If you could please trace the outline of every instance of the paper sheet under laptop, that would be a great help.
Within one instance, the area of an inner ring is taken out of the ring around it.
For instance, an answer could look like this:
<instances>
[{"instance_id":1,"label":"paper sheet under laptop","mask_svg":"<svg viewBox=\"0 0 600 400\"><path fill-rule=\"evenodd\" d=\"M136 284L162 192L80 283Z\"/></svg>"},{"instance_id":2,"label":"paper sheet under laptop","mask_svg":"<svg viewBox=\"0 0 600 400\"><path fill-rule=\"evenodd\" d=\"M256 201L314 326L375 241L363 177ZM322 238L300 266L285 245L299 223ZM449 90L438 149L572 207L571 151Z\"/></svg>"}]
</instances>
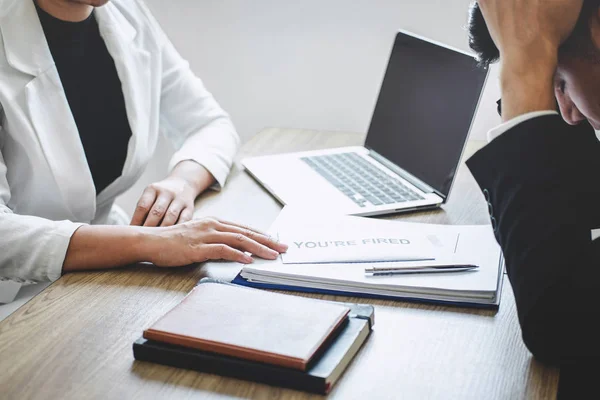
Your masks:
<instances>
[{"instance_id":1,"label":"paper sheet under laptop","mask_svg":"<svg viewBox=\"0 0 600 400\"><path fill-rule=\"evenodd\" d=\"M502 274L501 253L490 226L461 226L412 223L347 216L321 216L286 207L281 213L269 231L290 245L290 253L274 261L256 259L254 264L244 266L240 276L254 282L297 286L362 293L440 300L471 302L486 304L497 303ZM427 237L424 247L419 247L433 252L436 261L381 261L380 251L387 251L384 256L401 258L403 254L381 249L396 249L399 245L376 243L352 247L363 249L364 253L359 251L344 253L345 246L333 247L326 261L306 263L308 259L317 260L308 254L308 250L294 252L295 241L306 241L310 238L325 238L332 234L344 238L409 238ZM454 273L417 274L371 277L365 275L365 268L373 266L376 259L378 267L403 265L472 264L479 265L478 270ZM332 262L336 257L345 261Z\"/></svg>"}]
</instances>

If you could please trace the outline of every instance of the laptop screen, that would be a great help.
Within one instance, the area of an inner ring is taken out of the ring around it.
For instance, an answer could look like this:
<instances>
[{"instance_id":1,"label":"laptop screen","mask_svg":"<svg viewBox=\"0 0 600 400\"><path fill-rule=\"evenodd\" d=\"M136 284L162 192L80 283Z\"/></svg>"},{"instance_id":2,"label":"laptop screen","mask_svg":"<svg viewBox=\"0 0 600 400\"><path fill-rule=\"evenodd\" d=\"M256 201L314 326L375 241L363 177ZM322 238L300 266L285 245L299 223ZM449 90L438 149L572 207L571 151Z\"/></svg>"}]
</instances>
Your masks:
<instances>
[{"instance_id":1,"label":"laptop screen","mask_svg":"<svg viewBox=\"0 0 600 400\"><path fill-rule=\"evenodd\" d=\"M365 145L430 186L444 196L448 196L487 75L487 69L478 67L473 57L399 32L396 39L372 118Z\"/></svg>"}]
</instances>

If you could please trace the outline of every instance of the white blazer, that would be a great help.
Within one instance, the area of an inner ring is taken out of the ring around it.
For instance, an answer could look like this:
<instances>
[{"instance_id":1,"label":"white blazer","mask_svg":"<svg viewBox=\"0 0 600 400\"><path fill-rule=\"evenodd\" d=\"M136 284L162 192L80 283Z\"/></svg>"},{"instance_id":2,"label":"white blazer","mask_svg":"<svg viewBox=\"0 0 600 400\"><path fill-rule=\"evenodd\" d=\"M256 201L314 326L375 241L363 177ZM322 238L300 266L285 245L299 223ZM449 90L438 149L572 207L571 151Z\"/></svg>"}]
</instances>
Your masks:
<instances>
[{"instance_id":1,"label":"white blazer","mask_svg":"<svg viewBox=\"0 0 600 400\"><path fill-rule=\"evenodd\" d=\"M239 144L239 138L229 118L180 56L141 0L115 0L95 10L100 32L115 63L122 85L127 113L132 132L122 176L100 193L96 192L77 129L35 8L33 0L0 0L0 277L38 281L51 281L59 278L70 238L80 224L106 224L112 222L111 211L115 198L133 185L143 172L155 150L160 131L171 139L178 150L170 162L170 169L182 160L193 160L208 168L220 185L224 184Z\"/></svg>"}]
</instances>

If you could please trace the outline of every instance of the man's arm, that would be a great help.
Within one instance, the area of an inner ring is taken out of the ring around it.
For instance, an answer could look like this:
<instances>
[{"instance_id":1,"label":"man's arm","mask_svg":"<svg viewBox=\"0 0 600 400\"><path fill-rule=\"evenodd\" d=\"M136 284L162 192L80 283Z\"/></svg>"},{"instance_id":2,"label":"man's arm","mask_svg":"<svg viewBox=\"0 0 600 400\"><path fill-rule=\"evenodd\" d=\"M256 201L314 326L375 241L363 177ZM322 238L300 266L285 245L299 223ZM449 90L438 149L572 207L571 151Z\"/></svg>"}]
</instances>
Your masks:
<instances>
[{"instance_id":1,"label":"man's arm","mask_svg":"<svg viewBox=\"0 0 600 400\"><path fill-rule=\"evenodd\" d=\"M600 150L593 131L587 124L571 128L558 116L542 116L525 121L511 128L474 156L467 163L487 198L497 238L505 255L508 273L515 295L524 341L535 356L544 361L562 364L598 358L600 347L591 317L596 311L599 271L594 265L599 253L591 240L595 194L591 189L600 165L597 160ZM575 28L584 0L554 0L550 2L519 0L478 0L479 5L491 37L499 51L502 66L501 81L503 120L508 121L528 113L556 109L553 82L558 60L558 49Z\"/></svg>"},{"instance_id":2,"label":"man's arm","mask_svg":"<svg viewBox=\"0 0 600 400\"><path fill-rule=\"evenodd\" d=\"M470 159L467 164L484 192L489 203L498 241L503 250L507 266L507 272L513 288L524 341L536 358L546 362L561 364L591 360L600 357L600 346L594 326L600 288L600 268L596 266L600 259L600 245L591 241L590 229L597 228L597 190L590 189L596 187L600 168L600 146L590 125L569 126L558 116L545 116L526 121L504 133Z\"/></svg>"}]
</instances>

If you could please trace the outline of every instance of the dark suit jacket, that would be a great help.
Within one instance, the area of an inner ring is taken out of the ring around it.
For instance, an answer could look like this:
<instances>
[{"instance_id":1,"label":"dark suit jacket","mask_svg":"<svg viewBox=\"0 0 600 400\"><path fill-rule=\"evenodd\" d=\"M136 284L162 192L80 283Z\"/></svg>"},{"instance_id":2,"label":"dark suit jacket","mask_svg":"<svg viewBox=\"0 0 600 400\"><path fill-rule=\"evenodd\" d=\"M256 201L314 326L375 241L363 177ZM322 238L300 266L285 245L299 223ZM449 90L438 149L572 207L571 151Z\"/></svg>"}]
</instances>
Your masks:
<instances>
[{"instance_id":1,"label":"dark suit jacket","mask_svg":"<svg viewBox=\"0 0 600 400\"><path fill-rule=\"evenodd\" d=\"M491 218L497 240L502 248L506 261L507 271L514 293L524 342L535 357L542 361L561 365L596 360L600 357L600 331L596 330L600 313L600 240L592 241L590 230L600 227L600 144L588 123L573 127L566 124L560 116L543 116L524 122L504 133L469 159L467 164L484 193L489 205Z\"/></svg>"}]
</instances>

